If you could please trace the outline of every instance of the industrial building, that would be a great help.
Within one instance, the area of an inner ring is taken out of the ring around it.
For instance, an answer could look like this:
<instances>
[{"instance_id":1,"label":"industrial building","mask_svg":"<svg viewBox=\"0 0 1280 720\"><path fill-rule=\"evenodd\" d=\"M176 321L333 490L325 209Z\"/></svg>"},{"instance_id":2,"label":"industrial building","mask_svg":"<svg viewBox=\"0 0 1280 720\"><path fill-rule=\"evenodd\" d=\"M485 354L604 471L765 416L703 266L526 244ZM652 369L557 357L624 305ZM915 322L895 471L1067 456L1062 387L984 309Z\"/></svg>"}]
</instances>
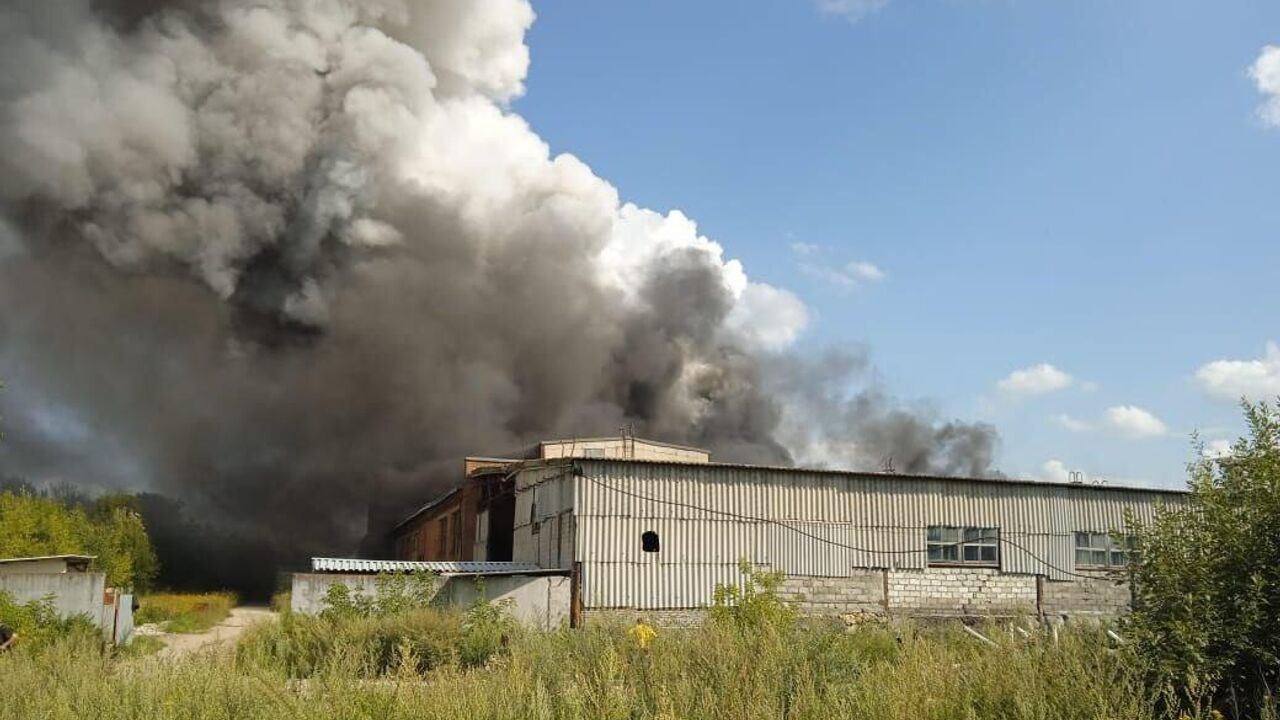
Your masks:
<instances>
[{"instance_id":1,"label":"industrial building","mask_svg":"<svg viewBox=\"0 0 1280 720\"><path fill-rule=\"evenodd\" d=\"M571 580L572 619L637 612L671 624L693 622L712 600L716 584L741 582L740 561L785 575L783 591L814 614L946 616L973 615L1110 616L1124 612L1130 602L1123 571L1131 550L1125 530L1129 521L1149 522L1160 504L1181 502L1184 494L1176 491L984 478L961 478L713 463L707 451L627 437L543 442L520 458L468 458L464 483L411 514L391 532L397 560L510 562L564 573Z\"/></svg>"}]
</instances>

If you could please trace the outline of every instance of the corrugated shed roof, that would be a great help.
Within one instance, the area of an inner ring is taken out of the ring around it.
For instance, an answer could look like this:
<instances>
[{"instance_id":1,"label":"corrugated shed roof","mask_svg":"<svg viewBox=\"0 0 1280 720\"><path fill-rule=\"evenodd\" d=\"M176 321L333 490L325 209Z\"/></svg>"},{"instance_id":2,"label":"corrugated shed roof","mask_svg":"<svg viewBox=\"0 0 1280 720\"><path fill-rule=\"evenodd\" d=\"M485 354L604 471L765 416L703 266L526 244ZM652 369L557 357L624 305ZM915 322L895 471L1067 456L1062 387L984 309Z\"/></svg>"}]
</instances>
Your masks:
<instances>
[{"instance_id":1,"label":"corrugated shed roof","mask_svg":"<svg viewBox=\"0 0 1280 720\"><path fill-rule=\"evenodd\" d=\"M523 574L543 571L536 563L520 562L442 561L404 561L346 558L335 558L313 557L312 562L312 571L317 572L371 573L416 572L426 571L449 575Z\"/></svg>"},{"instance_id":2,"label":"corrugated shed roof","mask_svg":"<svg viewBox=\"0 0 1280 720\"><path fill-rule=\"evenodd\" d=\"M84 561L93 561L97 556L70 554L62 554L60 555L37 556L10 558L0 558L0 563L6 563L29 562L49 560Z\"/></svg>"},{"instance_id":3,"label":"corrugated shed roof","mask_svg":"<svg viewBox=\"0 0 1280 720\"><path fill-rule=\"evenodd\" d=\"M399 522L392 528L391 532L395 532L430 510L444 502L462 490L462 486L457 486L437 496L425 504L421 506L411 514Z\"/></svg>"}]
</instances>

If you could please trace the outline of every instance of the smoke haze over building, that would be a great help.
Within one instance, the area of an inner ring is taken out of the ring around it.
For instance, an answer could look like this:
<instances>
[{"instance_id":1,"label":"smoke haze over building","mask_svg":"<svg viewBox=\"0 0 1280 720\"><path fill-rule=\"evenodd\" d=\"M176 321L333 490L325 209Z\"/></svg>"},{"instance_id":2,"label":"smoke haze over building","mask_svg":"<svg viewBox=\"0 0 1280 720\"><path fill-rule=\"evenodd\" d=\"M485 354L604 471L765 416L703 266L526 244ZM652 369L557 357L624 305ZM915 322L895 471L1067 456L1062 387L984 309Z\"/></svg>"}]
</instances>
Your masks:
<instances>
[{"instance_id":1,"label":"smoke haze over building","mask_svg":"<svg viewBox=\"0 0 1280 720\"><path fill-rule=\"evenodd\" d=\"M665 214L630 205L579 159L550 149L506 103L521 94L530 56L523 39L535 16L523 0L400 2L393 0L225 0L213 3L64 1L0 7L0 335L5 439L0 445L0 472L159 492L303 548L350 543L363 531L368 483L380 477L411 500L456 479L461 455L519 448L541 438L607 434L628 423L644 436L708 448L720 460L876 468L888 457L899 471L990 474L996 435L990 426L952 423L897 405L872 381L862 354L838 352L803 359L790 349L809 318L793 294L755 280L678 210Z\"/></svg>"}]
</instances>

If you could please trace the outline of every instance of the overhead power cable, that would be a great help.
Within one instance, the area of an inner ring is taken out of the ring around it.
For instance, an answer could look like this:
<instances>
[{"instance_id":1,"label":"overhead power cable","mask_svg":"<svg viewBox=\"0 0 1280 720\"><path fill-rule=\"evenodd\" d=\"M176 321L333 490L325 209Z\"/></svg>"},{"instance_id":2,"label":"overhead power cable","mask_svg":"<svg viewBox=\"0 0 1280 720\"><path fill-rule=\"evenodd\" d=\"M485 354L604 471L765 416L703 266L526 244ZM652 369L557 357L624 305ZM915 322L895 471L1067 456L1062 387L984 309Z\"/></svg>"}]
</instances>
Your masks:
<instances>
[{"instance_id":1,"label":"overhead power cable","mask_svg":"<svg viewBox=\"0 0 1280 720\"><path fill-rule=\"evenodd\" d=\"M857 552L882 555L906 555L927 553L928 549L887 550L858 547L807 532L794 524L770 518L751 516L678 501L655 498L614 486L597 478L583 475L585 479L613 492L648 502L683 508L750 522L762 523L777 526L822 543ZM989 541L1004 542L1022 551L1046 568L1068 576L1094 580L1106 578L1073 572L1059 567L1041 557L1023 545L1008 539L1004 532L994 537L986 536L974 540L949 543L929 543L935 546L955 547L968 543ZM907 526L876 526L880 529L917 530L921 528ZM872 526L856 526L865 529L873 529Z\"/></svg>"}]
</instances>

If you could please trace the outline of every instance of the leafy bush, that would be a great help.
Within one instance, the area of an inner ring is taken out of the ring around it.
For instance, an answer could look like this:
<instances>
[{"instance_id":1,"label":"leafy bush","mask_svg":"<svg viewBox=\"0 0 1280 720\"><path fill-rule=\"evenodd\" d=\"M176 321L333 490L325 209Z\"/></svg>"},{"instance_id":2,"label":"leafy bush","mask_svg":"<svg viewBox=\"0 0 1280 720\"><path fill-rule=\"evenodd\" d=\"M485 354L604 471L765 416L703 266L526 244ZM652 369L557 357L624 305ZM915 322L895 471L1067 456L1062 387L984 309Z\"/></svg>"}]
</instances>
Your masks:
<instances>
[{"instance_id":1,"label":"leafy bush","mask_svg":"<svg viewBox=\"0 0 1280 720\"><path fill-rule=\"evenodd\" d=\"M477 598L466 610L463 625L463 632L459 648L459 658L464 667L474 667L484 665L493 657L506 652L510 638L517 632L518 626L510 614L511 601L491 602L485 596L483 581L477 580L476 584Z\"/></svg>"},{"instance_id":2,"label":"leafy bush","mask_svg":"<svg viewBox=\"0 0 1280 720\"><path fill-rule=\"evenodd\" d=\"M1151 681L1171 706L1194 712L1213 707L1242 718L1275 713L1280 682L1280 404L1243 404L1250 435L1234 444L1230 457L1222 460L1202 459L1190 465L1190 495L1185 505L1164 507L1150 527L1139 529L1139 559L1131 567L1135 609L1126 626Z\"/></svg>"},{"instance_id":3,"label":"leafy bush","mask_svg":"<svg viewBox=\"0 0 1280 720\"><path fill-rule=\"evenodd\" d=\"M351 592L342 584L332 585L325 599L325 608L319 617L285 613L278 623L252 628L238 648L238 659L253 666L281 668L291 677L312 677L342 669L366 678L408 672L423 674L444 667L479 668L497 656L506 653L518 628L508 613L509 603L495 603L484 599L483 586L478 587L478 598L464 611L424 607L436 590L435 576L420 574L416 576L390 575L380 578L374 596Z\"/></svg>"},{"instance_id":4,"label":"leafy bush","mask_svg":"<svg viewBox=\"0 0 1280 720\"><path fill-rule=\"evenodd\" d=\"M320 615L331 618L381 617L403 613L429 605L439 589L438 575L430 572L382 574L375 577L375 593L371 595L352 590L342 583L331 584L322 600L323 609Z\"/></svg>"},{"instance_id":5,"label":"leafy bush","mask_svg":"<svg viewBox=\"0 0 1280 720\"><path fill-rule=\"evenodd\" d=\"M135 616L135 623L161 623L166 631L178 633L194 633L203 632L229 616L232 608L236 606L238 599L234 593L223 592L219 593L188 594L170 593L144 595L140 597L140 607Z\"/></svg>"},{"instance_id":6,"label":"leafy bush","mask_svg":"<svg viewBox=\"0 0 1280 720\"><path fill-rule=\"evenodd\" d=\"M738 563L744 579L740 585L718 584L714 590L710 616L712 621L747 631L757 632L791 627L798 617L797 605L781 599L778 592L784 576L780 573L768 572L754 567L745 559Z\"/></svg>"},{"instance_id":7,"label":"leafy bush","mask_svg":"<svg viewBox=\"0 0 1280 720\"><path fill-rule=\"evenodd\" d=\"M248 631L237 649L238 660L250 666L279 669L291 677L311 677L338 671L362 677L374 677L408 670L417 673L424 673L455 662L464 636L463 619L459 613L445 613L431 609L419 609L391 615L375 616L348 616L330 615L317 617L293 613L283 615L278 623L256 626Z\"/></svg>"},{"instance_id":8,"label":"leafy bush","mask_svg":"<svg viewBox=\"0 0 1280 720\"><path fill-rule=\"evenodd\" d=\"M8 593L0 590L0 621L10 626L18 634L18 643L23 647L41 649L57 639L73 636L96 638L100 636L97 628L88 616L75 616L68 618L61 618L56 610L53 596L20 604Z\"/></svg>"}]
</instances>

